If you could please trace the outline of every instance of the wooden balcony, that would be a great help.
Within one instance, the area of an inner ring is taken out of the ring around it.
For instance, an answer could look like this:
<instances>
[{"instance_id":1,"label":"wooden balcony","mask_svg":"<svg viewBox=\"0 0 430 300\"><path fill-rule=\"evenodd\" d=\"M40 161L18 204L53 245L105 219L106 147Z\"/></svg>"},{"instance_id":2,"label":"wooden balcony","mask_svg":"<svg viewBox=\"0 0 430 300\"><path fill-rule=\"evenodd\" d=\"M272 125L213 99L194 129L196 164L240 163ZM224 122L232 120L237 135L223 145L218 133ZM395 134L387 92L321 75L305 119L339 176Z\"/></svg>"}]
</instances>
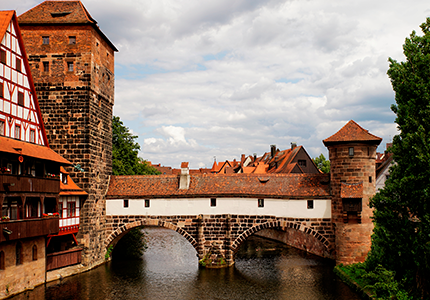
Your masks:
<instances>
[{"instance_id":1,"label":"wooden balcony","mask_svg":"<svg viewBox=\"0 0 430 300\"><path fill-rule=\"evenodd\" d=\"M53 270L55 269L73 265L81 262L81 254L82 248L75 248L77 249L72 249L64 251L48 254L47 255L47 271Z\"/></svg>"},{"instance_id":2,"label":"wooden balcony","mask_svg":"<svg viewBox=\"0 0 430 300\"><path fill-rule=\"evenodd\" d=\"M45 178L29 176L20 175L0 174L0 193L57 193L57 195L60 191L60 182L59 178Z\"/></svg>"},{"instance_id":3,"label":"wooden balcony","mask_svg":"<svg viewBox=\"0 0 430 300\"><path fill-rule=\"evenodd\" d=\"M9 241L26 238L42 236L46 236L50 234L57 234L59 231L59 217L48 217L46 218L24 219L18 220L0 221L0 242Z\"/></svg>"}]
</instances>

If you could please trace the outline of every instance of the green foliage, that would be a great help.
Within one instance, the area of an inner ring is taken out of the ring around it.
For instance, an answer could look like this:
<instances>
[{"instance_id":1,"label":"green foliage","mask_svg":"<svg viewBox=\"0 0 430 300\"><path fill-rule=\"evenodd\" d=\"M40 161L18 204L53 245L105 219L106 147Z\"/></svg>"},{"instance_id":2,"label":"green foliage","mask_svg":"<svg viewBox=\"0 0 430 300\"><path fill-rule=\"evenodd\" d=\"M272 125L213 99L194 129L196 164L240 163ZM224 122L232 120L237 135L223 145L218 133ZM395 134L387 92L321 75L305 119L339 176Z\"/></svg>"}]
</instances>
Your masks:
<instances>
[{"instance_id":1,"label":"green foliage","mask_svg":"<svg viewBox=\"0 0 430 300\"><path fill-rule=\"evenodd\" d=\"M313 160L317 167L324 173L329 173L330 171L330 161L325 158L323 154L320 154L320 156L313 158Z\"/></svg>"},{"instance_id":2,"label":"green foliage","mask_svg":"<svg viewBox=\"0 0 430 300\"><path fill-rule=\"evenodd\" d=\"M346 266L341 265L336 267L342 270L349 278L355 282L365 291L366 291L372 295L374 299L386 299L409 300L415 299L403 288L403 284L395 279L395 273L386 269L379 264L374 270L368 271L364 262Z\"/></svg>"},{"instance_id":3,"label":"green foliage","mask_svg":"<svg viewBox=\"0 0 430 300\"><path fill-rule=\"evenodd\" d=\"M132 135L129 130L117 116L114 116L112 120L112 169L113 175L150 175L161 174L153 167L148 165L146 161L138 157L138 152L140 149L140 145L134 140L138 137Z\"/></svg>"},{"instance_id":4,"label":"green foliage","mask_svg":"<svg viewBox=\"0 0 430 300\"><path fill-rule=\"evenodd\" d=\"M108 260L111 256L113 248L113 247L112 243L107 249L106 253L105 254L105 260Z\"/></svg>"},{"instance_id":5,"label":"green foliage","mask_svg":"<svg viewBox=\"0 0 430 300\"><path fill-rule=\"evenodd\" d=\"M372 249L366 263L370 269L377 270L379 263L386 268L395 272L396 280L404 279L406 284L411 287L417 298L430 299L430 145L430 17L421 26L424 36L418 36L414 32L407 38L403 47L406 61L400 63L390 58L390 66L388 72L395 94L396 105L392 105L393 112L397 115L396 120L400 134L394 137L392 149L393 158L396 163L390 170L390 177L385 183L385 187L371 199L370 205L375 208L374 215L375 228L372 238Z\"/></svg>"},{"instance_id":6,"label":"green foliage","mask_svg":"<svg viewBox=\"0 0 430 300\"><path fill-rule=\"evenodd\" d=\"M137 227L132 229L123 237L120 240L112 251L112 255L113 259L141 259L144 252L147 248L146 242L145 235L143 231L143 227Z\"/></svg>"}]
</instances>

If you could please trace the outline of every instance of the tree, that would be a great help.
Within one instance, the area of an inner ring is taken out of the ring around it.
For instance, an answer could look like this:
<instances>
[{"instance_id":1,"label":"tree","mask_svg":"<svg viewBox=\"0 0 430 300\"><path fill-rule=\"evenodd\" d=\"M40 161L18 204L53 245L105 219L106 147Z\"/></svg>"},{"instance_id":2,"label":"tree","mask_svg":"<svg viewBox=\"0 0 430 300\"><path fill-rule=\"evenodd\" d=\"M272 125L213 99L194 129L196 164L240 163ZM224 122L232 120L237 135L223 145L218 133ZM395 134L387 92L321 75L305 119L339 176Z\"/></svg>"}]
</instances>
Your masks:
<instances>
[{"instance_id":1,"label":"tree","mask_svg":"<svg viewBox=\"0 0 430 300\"><path fill-rule=\"evenodd\" d=\"M324 173L329 173L330 171L330 161L325 158L323 154L320 154L320 156L313 158L313 160L317 167Z\"/></svg>"},{"instance_id":2,"label":"tree","mask_svg":"<svg viewBox=\"0 0 430 300\"><path fill-rule=\"evenodd\" d=\"M140 149L140 145L135 140L137 136L132 135L129 130L117 116L114 116L112 122L112 171L113 175L154 175L159 173L155 168L149 165L143 159L138 157L138 152Z\"/></svg>"},{"instance_id":3,"label":"tree","mask_svg":"<svg viewBox=\"0 0 430 300\"><path fill-rule=\"evenodd\" d=\"M396 272L396 278L405 280L407 286L412 287L418 298L430 299L430 29L430 17L421 26L424 36L417 36L414 30L403 46L406 61L400 63L393 59L389 59L390 64L388 72L395 94L396 105L392 105L391 109L396 115L396 121L400 134L394 137L391 149L395 163L390 170L390 177L385 183L385 187L371 199L370 205L375 208L374 215L375 230L372 239L372 248L367 261L368 268L375 268L376 264L381 264L386 268Z\"/></svg>"}]
</instances>

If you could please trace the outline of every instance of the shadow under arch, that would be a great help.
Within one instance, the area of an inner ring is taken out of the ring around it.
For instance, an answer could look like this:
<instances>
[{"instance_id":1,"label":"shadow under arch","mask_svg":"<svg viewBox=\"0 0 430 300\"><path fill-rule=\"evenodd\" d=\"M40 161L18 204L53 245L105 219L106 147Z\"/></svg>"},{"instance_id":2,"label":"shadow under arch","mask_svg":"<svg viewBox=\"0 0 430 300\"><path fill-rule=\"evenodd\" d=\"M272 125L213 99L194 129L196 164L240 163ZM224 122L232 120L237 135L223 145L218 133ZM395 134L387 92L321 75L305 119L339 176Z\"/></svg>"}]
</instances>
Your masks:
<instances>
[{"instance_id":1,"label":"shadow under arch","mask_svg":"<svg viewBox=\"0 0 430 300\"><path fill-rule=\"evenodd\" d=\"M236 255L243 242L250 236L267 229L268 230L272 229L277 231L281 231L287 235L286 239L282 240L277 238L266 236L264 236L284 243L288 245L308 252L319 256L334 259L334 244L325 237L313 229L294 222L282 221L272 221L253 226L241 234L232 242L231 247L234 256ZM289 234L292 238L288 238Z\"/></svg>"},{"instance_id":2,"label":"shadow under arch","mask_svg":"<svg viewBox=\"0 0 430 300\"><path fill-rule=\"evenodd\" d=\"M142 226L159 227L166 228L174 231L178 233L182 236L193 246L195 250L199 253L197 247L197 241L187 232L181 228L171 223L166 222L161 220L154 220L142 220L136 221L126 224L120 226L110 234L107 238L105 242L105 249L108 249L110 245L115 246L120 239L132 229L138 227Z\"/></svg>"}]
</instances>

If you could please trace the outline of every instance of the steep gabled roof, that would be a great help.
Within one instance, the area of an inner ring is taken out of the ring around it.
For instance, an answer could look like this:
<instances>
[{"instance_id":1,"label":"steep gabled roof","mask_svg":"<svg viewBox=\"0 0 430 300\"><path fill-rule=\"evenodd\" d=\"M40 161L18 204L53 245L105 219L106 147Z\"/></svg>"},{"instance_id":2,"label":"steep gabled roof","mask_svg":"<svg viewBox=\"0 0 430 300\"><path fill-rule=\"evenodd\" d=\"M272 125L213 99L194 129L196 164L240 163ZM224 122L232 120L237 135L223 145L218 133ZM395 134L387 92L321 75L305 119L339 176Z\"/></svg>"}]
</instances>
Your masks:
<instances>
[{"instance_id":1,"label":"steep gabled roof","mask_svg":"<svg viewBox=\"0 0 430 300\"><path fill-rule=\"evenodd\" d=\"M109 185L108 191L106 195L107 199L127 199L158 198L185 198L208 197L262 197L296 199L305 199L310 197L314 198L325 199L330 198L329 183L329 176L325 174L216 174L190 175L190 184L188 189L179 189L179 176L172 175L122 176L112 176Z\"/></svg>"},{"instance_id":2,"label":"steep gabled roof","mask_svg":"<svg viewBox=\"0 0 430 300\"><path fill-rule=\"evenodd\" d=\"M38 128L40 140L38 139L37 143L42 143L48 147L49 146L40 109L38 102L30 67L28 62L28 58L26 53L22 36L15 11L0 11L0 34L1 48L9 52L9 53L14 52L17 58L22 59L24 67L21 73L24 75L20 80L16 80L16 75L13 77L11 72L3 72L0 76L1 79L6 79L7 83L3 82L8 87L8 91L12 96L12 93L18 92L17 85L21 90L29 90L30 104L25 106L24 113L22 113L20 117L26 120L31 119L35 123ZM0 109L3 115L7 114L11 117L16 117L17 113L13 111L6 112L3 105ZM17 45L13 44L16 48L12 48L9 40L9 45L5 42L12 36L17 41ZM6 64L11 68L12 66L12 62L7 60Z\"/></svg>"},{"instance_id":3,"label":"steep gabled roof","mask_svg":"<svg viewBox=\"0 0 430 300\"><path fill-rule=\"evenodd\" d=\"M0 11L0 37L3 38L9 25L10 24L15 13L15 11Z\"/></svg>"},{"instance_id":4,"label":"steep gabled roof","mask_svg":"<svg viewBox=\"0 0 430 300\"><path fill-rule=\"evenodd\" d=\"M96 20L94 20L81 2L82 1L48 1L43 2L19 16L19 22L21 26L30 25L71 25L84 24L91 25L109 45L114 51L118 51L111 41L104 35L98 26Z\"/></svg>"},{"instance_id":5,"label":"steep gabled roof","mask_svg":"<svg viewBox=\"0 0 430 300\"><path fill-rule=\"evenodd\" d=\"M382 140L382 138L376 136L370 133L355 122L355 121L351 120L346 124L340 130L333 135L323 140L324 145L326 146L340 143L359 142L369 142L373 144L379 144Z\"/></svg>"}]
</instances>

